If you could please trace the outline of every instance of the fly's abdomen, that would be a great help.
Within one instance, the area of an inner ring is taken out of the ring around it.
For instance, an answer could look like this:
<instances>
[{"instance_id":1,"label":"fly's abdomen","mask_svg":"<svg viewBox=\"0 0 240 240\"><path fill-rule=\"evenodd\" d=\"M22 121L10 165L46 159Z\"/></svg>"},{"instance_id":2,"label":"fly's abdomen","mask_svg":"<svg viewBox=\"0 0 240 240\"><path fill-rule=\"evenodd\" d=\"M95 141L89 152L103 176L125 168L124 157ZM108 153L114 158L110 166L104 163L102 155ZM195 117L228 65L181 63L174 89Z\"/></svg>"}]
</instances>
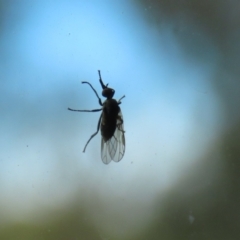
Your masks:
<instances>
[{"instance_id":1,"label":"fly's abdomen","mask_svg":"<svg viewBox=\"0 0 240 240\"><path fill-rule=\"evenodd\" d=\"M105 142L107 142L114 134L116 127L116 123L117 119L115 117L113 118L103 113L101 125L101 134Z\"/></svg>"},{"instance_id":2,"label":"fly's abdomen","mask_svg":"<svg viewBox=\"0 0 240 240\"><path fill-rule=\"evenodd\" d=\"M102 115L101 128L101 133L104 140L106 142L113 136L116 128L117 119L119 111L119 107L115 99L109 99L105 101L104 104Z\"/></svg>"}]
</instances>

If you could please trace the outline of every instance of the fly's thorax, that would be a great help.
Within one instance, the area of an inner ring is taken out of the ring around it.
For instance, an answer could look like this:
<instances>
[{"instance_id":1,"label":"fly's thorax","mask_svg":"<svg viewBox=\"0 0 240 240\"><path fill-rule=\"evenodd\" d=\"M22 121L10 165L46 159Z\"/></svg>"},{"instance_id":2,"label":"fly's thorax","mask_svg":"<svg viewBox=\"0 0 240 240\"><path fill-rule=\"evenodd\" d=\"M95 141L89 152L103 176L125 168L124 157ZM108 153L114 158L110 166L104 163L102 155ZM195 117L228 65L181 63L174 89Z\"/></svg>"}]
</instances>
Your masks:
<instances>
[{"instance_id":1,"label":"fly's thorax","mask_svg":"<svg viewBox=\"0 0 240 240\"><path fill-rule=\"evenodd\" d=\"M114 99L107 99L103 104L103 114L104 114L108 115L111 119L111 117L116 118L117 118L117 116L119 112L120 108L119 109L118 102Z\"/></svg>"}]
</instances>

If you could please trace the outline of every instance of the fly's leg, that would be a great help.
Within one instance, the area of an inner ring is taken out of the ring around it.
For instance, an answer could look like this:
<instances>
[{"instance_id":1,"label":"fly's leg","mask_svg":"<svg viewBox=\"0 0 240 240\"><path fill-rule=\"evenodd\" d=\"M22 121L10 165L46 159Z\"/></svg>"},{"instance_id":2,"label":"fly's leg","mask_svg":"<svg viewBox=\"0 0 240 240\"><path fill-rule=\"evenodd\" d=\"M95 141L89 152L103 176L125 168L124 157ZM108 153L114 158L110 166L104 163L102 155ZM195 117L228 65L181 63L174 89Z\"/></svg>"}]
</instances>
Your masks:
<instances>
[{"instance_id":1,"label":"fly's leg","mask_svg":"<svg viewBox=\"0 0 240 240\"><path fill-rule=\"evenodd\" d=\"M118 105L122 104L121 103L121 100L126 97L125 96L125 95L121 97L118 101Z\"/></svg>"},{"instance_id":2,"label":"fly's leg","mask_svg":"<svg viewBox=\"0 0 240 240\"><path fill-rule=\"evenodd\" d=\"M86 110L77 110L69 108L67 109L71 111L85 112L95 112L102 111L102 108L100 109Z\"/></svg>"},{"instance_id":3,"label":"fly's leg","mask_svg":"<svg viewBox=\"0 0 240 240\"><path fill-rule=\"evenodd\" d=\"M96 95L98 99L100 105L103 106L102 102L96 91L89 82L81 82L84 84L88 84L92 89Z\"/></svg>"},{"instance_id":4,"label":"fly's leg","mask_svg":"<svg viewBox=\"0 0 240 240\"><path fill-rule=\"evenodd\" d=\"M93 134L92 134L90 138L87 142L83 150L84 153L88 144L95 135L97 135L97 134L99 131L101 121L102 115L102 113L99 119L97 127L97 131Z\"/></svg>"}]
</instances>

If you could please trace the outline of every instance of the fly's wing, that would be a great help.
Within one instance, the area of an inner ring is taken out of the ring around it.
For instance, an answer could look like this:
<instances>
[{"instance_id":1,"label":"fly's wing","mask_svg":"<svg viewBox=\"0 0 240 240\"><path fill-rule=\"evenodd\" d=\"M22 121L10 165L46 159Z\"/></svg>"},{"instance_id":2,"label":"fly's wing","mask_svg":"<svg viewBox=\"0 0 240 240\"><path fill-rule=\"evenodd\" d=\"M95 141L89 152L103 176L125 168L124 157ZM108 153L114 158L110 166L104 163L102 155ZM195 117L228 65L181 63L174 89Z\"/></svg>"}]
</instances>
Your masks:
<instances>
[{"instance_id":1,"label":"fly's wing","mask_svg":"<svg viewBox=\"0 0 240 240\"><path fill-rule=\"evenodd\" d=\"M116 162L118 162L123 158L125 151L125 139L124 130L123 117L120 109L118 116L117 123L117 127L114 134L115 139L117 139L117 149L116 154L112 160Z\"/></svg>"},{"instance_id":2,"label":"fly's wing","mask_svg":"<svg viewBox=\"0 0 240 240\"><path fill-rule=\"evenodd\" d=\"M118 116L116 129L114 133L114 134L111 139L110 139L106 142L105 142L102 137L101 146L101 153L102 161L106 164L110 163L111 160L118 162L123 158L125 151L125 140L123 122L123 117L120 109Z\"/></svg>"}]
</instances>

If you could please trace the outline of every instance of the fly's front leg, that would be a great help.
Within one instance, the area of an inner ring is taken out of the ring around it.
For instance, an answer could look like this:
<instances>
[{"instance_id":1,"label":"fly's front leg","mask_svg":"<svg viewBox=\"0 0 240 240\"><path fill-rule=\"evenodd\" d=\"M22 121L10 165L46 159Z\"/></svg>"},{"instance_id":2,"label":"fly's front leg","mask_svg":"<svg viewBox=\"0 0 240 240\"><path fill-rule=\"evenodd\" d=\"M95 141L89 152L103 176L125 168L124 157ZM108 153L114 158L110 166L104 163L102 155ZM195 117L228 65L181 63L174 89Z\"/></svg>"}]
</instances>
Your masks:
<instances>
[{"instance_id":1,"label":"fly's front leg","mask_svg":"<svg viewBox=\"0 0 240 240\"><path fill-rule=\"evenodd\" d=\"M102 102L96 91L89 82L81 82L84 84L88 84L92 89L97 97L99 101L99 103L102 107L103 106Z\"/></svg>"},{"instance_id":2,"label":"fly's front leg","mask_svg":"<svg viewBox=\"0 0 240 240\"><path fill-rule=\"evenodd\" d=\"M125 95L118 100L118 105L122 104L121 103L121 100L126 97L125 96Z\"/></svg>"}]
</instances>

